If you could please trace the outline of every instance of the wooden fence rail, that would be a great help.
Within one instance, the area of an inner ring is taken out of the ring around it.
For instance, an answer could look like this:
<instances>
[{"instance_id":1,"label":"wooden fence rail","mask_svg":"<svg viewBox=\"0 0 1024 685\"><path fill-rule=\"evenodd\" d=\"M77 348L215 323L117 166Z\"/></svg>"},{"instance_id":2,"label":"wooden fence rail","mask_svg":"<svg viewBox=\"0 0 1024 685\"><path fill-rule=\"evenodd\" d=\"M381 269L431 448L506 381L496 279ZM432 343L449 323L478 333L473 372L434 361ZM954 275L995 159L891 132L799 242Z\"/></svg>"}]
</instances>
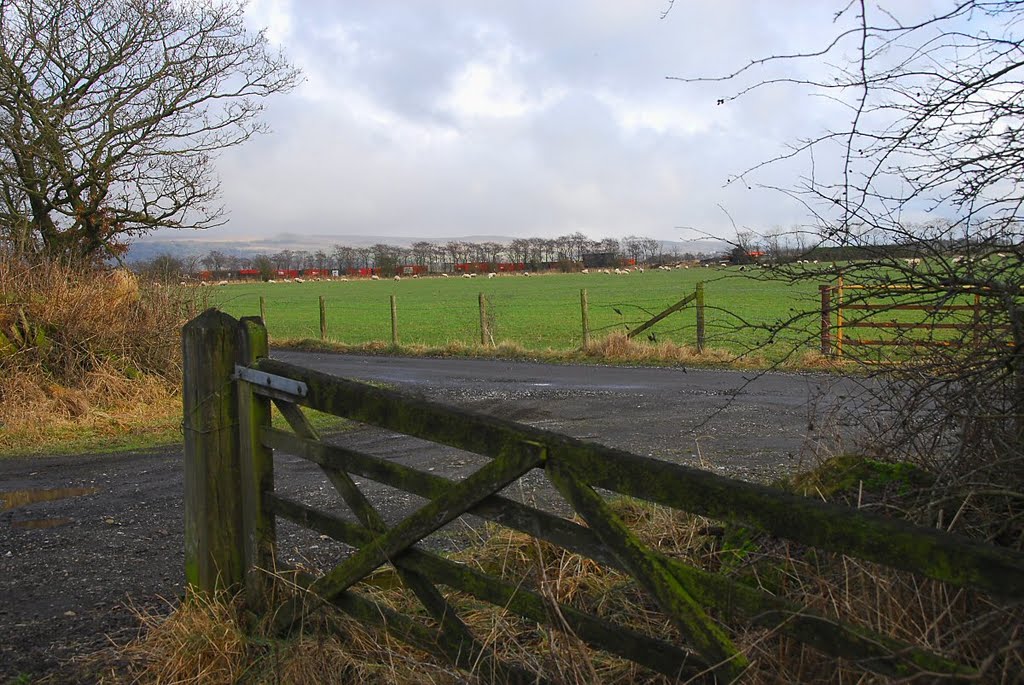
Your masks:
<instances>
[{"instance_id":1,"label":"wooden fence rail","mask_svg":"<svg viewBox=\"0 0 1024 685\"><path fill-rule=\"evenodd\" d=\"M217 390L237 405L235 417L211 417L186 401L186 432L208 437L187 443L186 458L194 492L213 493L232 488L242 494L215 512L187 492L187 568L219 569L221 573L189 573L188 582L207 592L244 582L249 605L262 608L266 601L265 570L274 564L275 520L278 516L353 546L357 550L321 577L301 580L310 593L278 609L276 622L283 632L302 622L312 598L387 628L394 636L500 681L537 682L520 665L503 663L466 625L438 586L466 593L538 623L573 631L582 641L674 678L709 672L722 681L736 680L749 664L719 621L744 621L790 635L826 653L855 662L866 670L895 677L931 673L970 677L971 668L871 630L814 612L732 579L684 563L640 542L597 489L759 529L780 537L1012 599L1024 599L1024 555L932 530L611 448L491 416L477 414L267 358L266 333L257 317L239 322L211 310L185 328L186 399ZM554 607L542 594L456 563L416 545L420 540L463 514L471 514L529 534L632 576L680 630L682 644L646 635L566 605ZM453 481L385 459L321 441L299 407L306 407L489 457L490 461L462 480ZM355 522L321 511L274 492L273 451L293 454L317 464L356 518ZM378 605L358 590L358 582L388 562L435 621L432 626ZM533 469L540 469L587 525L502 497L502 490ZM352 477L366 478L427 499L427 504L390 527ZM217 345L216 358L236 360L233 372L205 367L210 345ZM292 430L270 427L270 402L279 409ZM236 425L238 440L209 440L211 429L223 430ZM202 532L226 527L241 534L212 536Z\"/></svg>"}]
</instances>

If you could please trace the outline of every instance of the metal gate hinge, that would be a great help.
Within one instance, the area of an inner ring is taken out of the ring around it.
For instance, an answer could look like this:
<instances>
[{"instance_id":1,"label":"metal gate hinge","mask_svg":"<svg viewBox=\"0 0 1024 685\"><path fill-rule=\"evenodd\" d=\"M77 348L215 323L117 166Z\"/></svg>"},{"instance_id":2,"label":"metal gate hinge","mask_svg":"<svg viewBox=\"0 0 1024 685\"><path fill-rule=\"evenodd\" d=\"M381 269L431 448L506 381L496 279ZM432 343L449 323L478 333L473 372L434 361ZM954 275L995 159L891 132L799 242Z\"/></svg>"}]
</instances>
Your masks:
<instances>
[{"instance_id":1,"label":"metal gate hinge","mask_svg":"<svg viewBox=\"0 0 1024 685\"><path fill-rule=\"evenodd\" d=\"M296 397L306 397L308 390L307 385L303 382L281 376L271 374L240 365L236 365L233 379L245 381L259 388L264 388Z\"/></svg>"}]
</instances>

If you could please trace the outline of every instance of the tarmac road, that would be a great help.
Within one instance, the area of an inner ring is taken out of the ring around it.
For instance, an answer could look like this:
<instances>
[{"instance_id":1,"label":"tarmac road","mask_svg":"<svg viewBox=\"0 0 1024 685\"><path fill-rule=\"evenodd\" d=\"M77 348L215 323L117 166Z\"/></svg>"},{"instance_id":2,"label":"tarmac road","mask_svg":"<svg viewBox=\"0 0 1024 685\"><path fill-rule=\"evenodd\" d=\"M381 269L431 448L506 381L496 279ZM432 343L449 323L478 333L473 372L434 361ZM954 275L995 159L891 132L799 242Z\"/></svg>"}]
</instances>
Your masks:
<instances>
[{"instance_id":1,"label":"tarmac road","mask_svg":"<svg viewBox=\"0 0 1024 685\"><path fill-rule=\"evenodd\" d=\"M853 428L836 417L859 390L855 382L822 375L564 365L482 360L374 357L275 351L273 357L350 378L377 381L421 396L667 460L697 466L748 480L768 482L817 457L838 452ZM180 446L130 453L0 460L0 684L21 675L57 674L64 682L82 677L74 660L134 634L138 623L128 606L166 612L183 590L183 466ZM462 477L481 462L473 455L365 427L333 436L332 441L452 477ZM337 506L336 498L321 474L309 464L282 455L276 470L278 489L325 507ZM285 559L327 564L339 554L334 543L282 525L280 546ZM416 501L366 482L368 493L392 520L416 505ZM542 474L529 474L520 492L532 500L544 486ZM52 493L62 498L20 504L13 492Z\"/></svg>"}]
</instances>

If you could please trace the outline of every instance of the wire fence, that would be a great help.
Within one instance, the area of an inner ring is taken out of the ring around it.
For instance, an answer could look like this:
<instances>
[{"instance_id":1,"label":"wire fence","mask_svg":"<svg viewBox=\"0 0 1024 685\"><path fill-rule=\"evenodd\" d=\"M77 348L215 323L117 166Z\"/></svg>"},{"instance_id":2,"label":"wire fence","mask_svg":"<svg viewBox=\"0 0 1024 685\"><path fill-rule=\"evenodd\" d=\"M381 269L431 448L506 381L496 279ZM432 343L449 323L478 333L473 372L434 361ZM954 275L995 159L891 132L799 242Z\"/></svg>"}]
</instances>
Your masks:
<instances>
[{"instance_id":1,"label":"wire fence","mask_svg":"<svg viewBox=\"0 0 1024 685\"><path fill-rule=\"evenodd\" d=\"M574 350L584 347L584 318L592 343L615 333L629 334L682 299L695 293L696 283L659 283L652 279L635 288L616 287L566 288L523 286L524 279L496 279L454 284L452 279L433 284L420 281L414 285L327 283L270 286L232 293L227 287L221 301L227 312L236 315L262 315L273 339L319 339L351 345L392 344L433 347L514 344L528 350ZM716 282L707 289L700 332L696 304L692 301L634 337L638 343L670 343L697 348L699 332L703 334L704 346L745 352L773 341L769 314L776 315L779 305L766 306L763 286ZM817 344L810 334L808 347ZM370 286L357 291L352 285Z\"/></svg>"}]
</instances>

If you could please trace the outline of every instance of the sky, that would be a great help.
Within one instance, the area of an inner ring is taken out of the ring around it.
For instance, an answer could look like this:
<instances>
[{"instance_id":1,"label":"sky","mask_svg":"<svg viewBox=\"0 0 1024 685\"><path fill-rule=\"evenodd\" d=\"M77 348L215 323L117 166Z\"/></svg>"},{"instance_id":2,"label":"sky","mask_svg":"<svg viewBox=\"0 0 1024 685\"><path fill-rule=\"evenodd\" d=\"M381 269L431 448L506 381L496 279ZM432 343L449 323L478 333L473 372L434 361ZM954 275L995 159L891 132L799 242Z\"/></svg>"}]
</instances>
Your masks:
<instances>
[{"instance_id":1,"label":"sky","mask_svg":"<svg viewBox=\"0 0 1024 685\"><path fill-rule=\"evenodd\" d=\"M793 184L804 162L773 167L746 183L727 183L737 173L785 151L794 140L819 133L846 115L839 107L790 87L772 87L720 106L716 101L734 93L739 83L692 84L667 77L719 76L763 55L813 49L835 32L832 4L819 2L726 0L711 2L675 2L639 0L406 1L252 0L247 17L305 73L301 86L268 102L264 118L272 132L223 153L217 161L229 223L208 233L208 239L256 238L283 233L339 235L412 236L425 239L477 235L554 237L579 230L594 239L640 235L665 240L735 237L734 226L762 231L806 221L804 210L784 195L758 186ZM790 71L825 69L824 64L789 63ZM779 75L769 67L757 76Z\"/></svg>"}]
</instances>

